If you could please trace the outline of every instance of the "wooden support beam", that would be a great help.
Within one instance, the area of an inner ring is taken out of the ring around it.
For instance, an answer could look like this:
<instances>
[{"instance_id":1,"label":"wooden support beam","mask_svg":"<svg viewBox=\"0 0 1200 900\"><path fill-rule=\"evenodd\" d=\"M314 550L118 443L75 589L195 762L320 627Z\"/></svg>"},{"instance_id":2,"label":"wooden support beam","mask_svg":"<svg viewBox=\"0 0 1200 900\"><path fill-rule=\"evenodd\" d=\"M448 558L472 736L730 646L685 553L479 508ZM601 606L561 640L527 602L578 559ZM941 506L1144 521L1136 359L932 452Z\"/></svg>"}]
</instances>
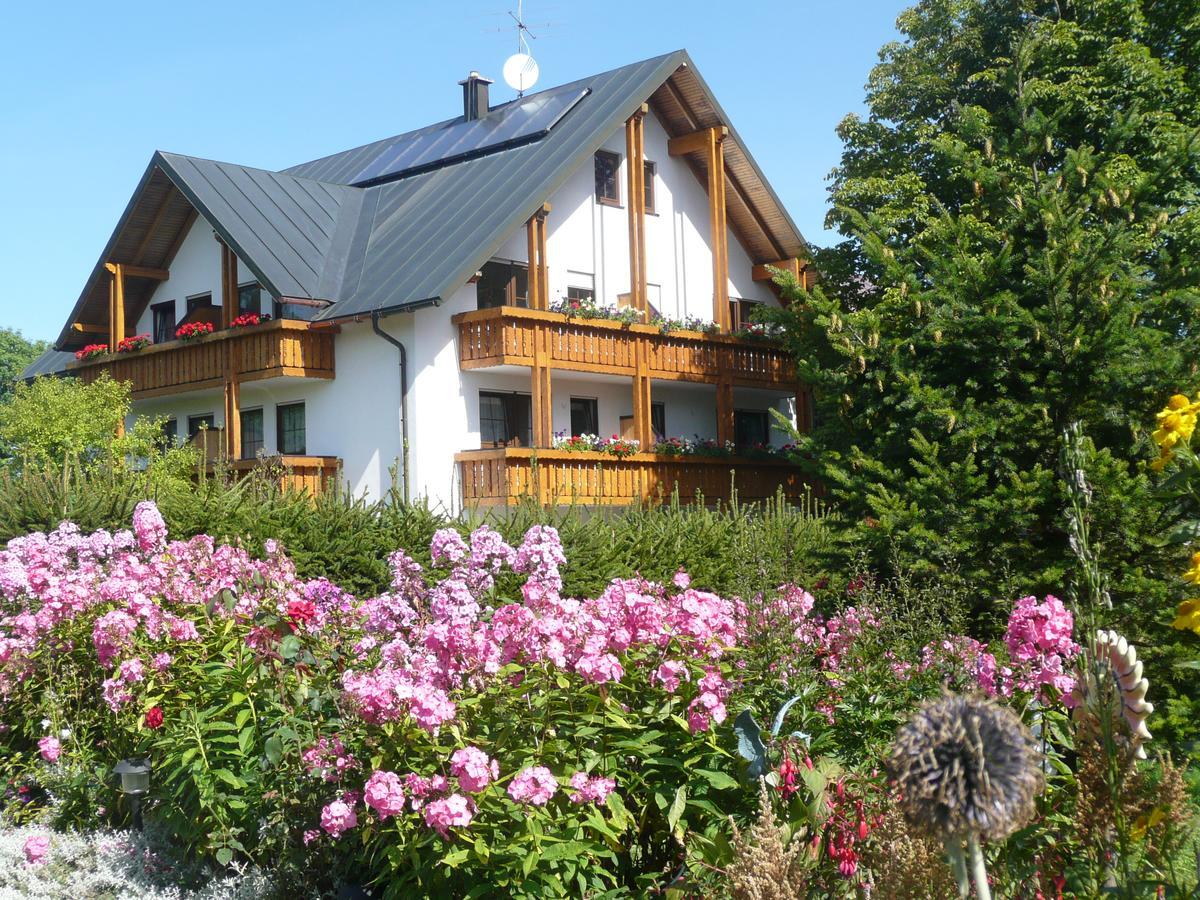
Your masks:
<instances>
[{"instance_id":1,"label":"wooden support beam","mask_svg":"<svg viewBox=\"0 0 1200 900\"><path fill-rule=\"evenodd\" d=\"M218 240L221 250L221 285L222 327L227 328L231 327L232 321L239 315L238 296L238 268L236 254L222 241Z\"/></svg>"},{"instance_id":2,"label":"wooden support beam","mask_svg":"<svg viewBox=\"0 0 1200 900\"><path fill-rule=\"evenodd\" d=\"M639 451L650 452L654 442L653 438L651 392L651 380L649 372L648 346L645 340L639 336L635 349L635 373L633 377L633 436L639 443Z\"/></svg>"},{"instance_id":3,"label":"wooden support beam","mask_svg":"<svg viewBox=\"0 0 1200 900\"><path fill-rule=\"evenodd\" d=\"M728 130L722 127L710 129L705 133L707 137L706 154L710 220L710 236L713 270L713 320L723 334L730 330L730 317L728 295L728 260L723 139Z\"/></svg>"},{"instance_id":4,"label":"wooden support beam","mask_svg":"<svg viewBox=\"0 0 1200 900\"><path fill-rule=\"evenodd\" d=\"M626 145L629 233L630 290L631 305L646 319L647 305L645 246L644 119L649 107L645 103L626 123Z\"/></svg>"},{"instance_id":5,"label":"wooden support beam","mask_svg":"<svg viewBox=\"0 0 1200 900\"><path fill-rule=\"evenodd\" d=\"M795 397L796 427L800 433L809 433L812 428L812 409L813 405L811 389L804 387L798 387Z\"/></svg>"},{"instance_id":6,"label":"wooden support beam","mask_svg":"<svg viewBox=\"0 0 1200 900\"><path fill-rule=\"evenodd\" d=\"M110 288L109 348L110 352L115 352L116 348L125 337L125 307L124 284L124 268L122 264L106 263L105 268L111 273Z\"/></svg>"},{"instance_id":7,"label":"wooden support beam","mask_svg":"<svg viewBox=\"0 0 1200 900\"><path fill-rule=\"evenodd\" d=\"M539 294L542 310L549 310L549 303L548 263L547 248L547 219L550 209L550 204L546 202L537 217L538 266Z\"/></svg>"},{"instance_id":8,"label":"wooden support beam","mask_svg":"<svg viewBox=\"0 0 1200 900\"><path fill-rule=\"evenodd\" d=\"M527 280L528 306L532 309L541 309L540 300L540 269L538 263L538 218L536 214L527 221L527 257L528 261Z\"/></svg>"},{"instance_id":9,"label":"wooden support beam","mask_svg":"<svg viewBox=\"0 0 1200 900\"><path fill-rule=\"evenodd\" d=\"M679 156L699 152L708 152L709 145L715 139L721 142L728 134L728 129L725 125L709 128L705 128L694 132L669 139L668 144L668 152L670 156Z\"/></svg>"},{"instance_id":10,"label":"wooden support beam","mask_svg":"<svg viewBox=\"0 0 1200 900\"><path fill-rule=\"evenodd\" d=\"M774 276L769 268L781 269L793 275L800 282L802 278L803 265L797 257L779 260L759 265L754 265L752 269L752 280L757 281L773 281Z\"/></svg>"},{"instance_id":11,"label":"wooden support beam","mask_svg":"<svg viewBox=\"0 0 1200 900\"><path fill-rule=\"evenodd\" d=\"M534 360L531 368L532 390L532 436L534 445L541 448L549 448L553 446L554 437L552 419L552 393L549 345L550 329L541 328L535 330L534 345Z\"/></svg>"},{"instance_id":12,"label":"wooden support beam","mask_svg":"<svg viewBox=\"0 0 1200 900\"><path fill-rule=\"evenodd\" d=\"M160 281L165 281L169 279L169 270L166 269L131 265L123 265L123 270L126 277L137 277Z\"/></svg>"},{"instance_id":13,"label":"wooden support beam","mask_svg":"<svg viewBox=\"0 0 1200 900\"><path fill-rule=\"evenodd\" d=\"M224 407L226 452L230 461L240 460L242 454L240 416L240 359L241 341L224 341L225 362L224 385Z\"/></svg>"},{"instance_id":14,"label":"wooden support beam","mask_svg":"<svg viewBox=\"0 0 1200 900\"><path fill-rule=\"evenodd\" d=\"M723 376L717 385L716 396L717 440L723 446L728 442L733 441L735 436L734 421L733 388L732 381Z\"/></svg>"},{"instance_id":15,"label":"wooden support beam","mask_svg":"<svg viewBox=\"0 0 1200 900\"><path fill-rule=\"evenodd\" d=\"M109 330L108 326L76 322L72 324L72 330L87 334L108 334Z\"/></svg>"}]
</instances>

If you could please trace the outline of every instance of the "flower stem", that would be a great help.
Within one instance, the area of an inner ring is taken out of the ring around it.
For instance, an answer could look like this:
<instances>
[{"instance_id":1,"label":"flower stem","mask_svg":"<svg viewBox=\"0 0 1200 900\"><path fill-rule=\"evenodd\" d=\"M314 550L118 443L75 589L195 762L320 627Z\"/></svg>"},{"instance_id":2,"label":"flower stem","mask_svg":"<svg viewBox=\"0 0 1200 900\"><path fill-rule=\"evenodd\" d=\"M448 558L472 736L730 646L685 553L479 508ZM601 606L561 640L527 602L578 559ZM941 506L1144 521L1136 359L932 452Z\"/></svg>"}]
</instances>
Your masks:
<instances>
[{"instance_id":1,"label":"flower stem","mask_svg":"<svg viewBox=\"0 0 1200 900\"><path fill-rule=\"evenodd\" d=\"M968 846L971 863L971 868L975 884L977 896L980 900L991 900L991 895L988 883L985 861L976 835L972 834L968 836Z\"/></svg>"},{"instance_id":2,"label":"flower stem","mask_svg":"<svg viewBox=\"0 0 1200 900\"><path fill-rule=\"evenodd\" d=\"M971 891L962 845L956 840L950 837L945 844L946 854L958 885L960 898L969 898Z\"/></svg>"}]
</instances>

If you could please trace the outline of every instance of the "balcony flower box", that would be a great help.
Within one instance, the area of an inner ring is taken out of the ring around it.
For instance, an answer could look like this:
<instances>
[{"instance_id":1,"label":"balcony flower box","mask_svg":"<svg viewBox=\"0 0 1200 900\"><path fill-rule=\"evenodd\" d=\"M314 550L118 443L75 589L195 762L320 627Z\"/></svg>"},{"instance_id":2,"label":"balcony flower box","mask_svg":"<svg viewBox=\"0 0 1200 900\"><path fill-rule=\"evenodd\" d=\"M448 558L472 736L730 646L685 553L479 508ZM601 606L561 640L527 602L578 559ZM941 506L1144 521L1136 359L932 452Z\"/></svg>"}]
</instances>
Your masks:
<instances>
[{"instance_id":1,"label":"balcony flower box","mask_svg":"<svg viewBox=\"0 0 1200 900\"><path fill-rule=\"evenodd\" d=\"M118 343L116 352L121 354L134 353L151 346L152 342L149 334L138 334L126 338Z\"/></svg>"},{"instance_id":2,"label":"balcony flower box","mask_svg":"<svg viewBox=\"0 0 1200 900\"><path fill-rule=\"evenodd\" d=\"M180 340L186 342L195 341L213 333L214 327L211 322L199 321L183 324L175 331L175 337Z\"/></svg>"},{"instance_id":3,"label":"balcony flower box","mask_svg":"<svg viewBox=\"0 0 1200 900\"><path fill-rule=\"evenodd\" d=\"M235 318L231 323L231 328L240 328L256 326L263 323L271 320L271 316L268 314L255 313L251 312L242 314Z\"/></svg>"},{"instance_id":4,"label":"balcony flower box","mask_svg":"<svg viewBox=\"0 0 1200 900\"><path fill-rule=\"evenodd\" d=\"M77 360L89 360L108 355L109 351L108 344L90 344L75 352L75 356Z\"/></svg>"}]
</instances>

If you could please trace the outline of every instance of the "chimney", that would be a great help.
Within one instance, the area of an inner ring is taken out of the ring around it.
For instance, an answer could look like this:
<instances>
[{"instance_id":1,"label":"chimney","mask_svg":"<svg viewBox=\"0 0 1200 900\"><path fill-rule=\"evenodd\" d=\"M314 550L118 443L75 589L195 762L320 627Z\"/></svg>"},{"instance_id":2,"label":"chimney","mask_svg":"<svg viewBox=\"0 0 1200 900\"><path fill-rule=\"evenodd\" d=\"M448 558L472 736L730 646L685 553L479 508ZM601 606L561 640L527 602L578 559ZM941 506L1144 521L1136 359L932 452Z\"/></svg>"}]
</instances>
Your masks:
<instances>
[{"instance_id":1,"label":"chimney","mask_svg":"<svg viewBox=\"0 0 1200 900\"><path fill-rule=\"evenodd\" d=\"M488 85L494 82L489 79L485 78L475 71L471 71L467 79L459 82L463 89L464 121L471 121L479 119L486 115L489 109Z\"/></svg>"}]
</instances>

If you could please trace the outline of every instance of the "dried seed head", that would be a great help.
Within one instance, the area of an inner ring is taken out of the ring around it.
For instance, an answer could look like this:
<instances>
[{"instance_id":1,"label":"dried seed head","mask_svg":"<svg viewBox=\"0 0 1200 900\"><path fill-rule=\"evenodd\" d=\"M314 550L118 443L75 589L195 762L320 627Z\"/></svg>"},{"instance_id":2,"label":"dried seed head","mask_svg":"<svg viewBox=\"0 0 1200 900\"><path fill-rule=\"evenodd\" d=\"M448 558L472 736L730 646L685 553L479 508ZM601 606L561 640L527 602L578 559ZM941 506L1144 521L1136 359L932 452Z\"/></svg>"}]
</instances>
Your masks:
<instances>
[{"instance_id":1,"label":"dried seed head","mask_svg":"<svg viewBox=\"0 0 1200 900\"><path fill-rule=\"evenodd\" d=\"M917 714L898 730L888 762L889 774L902 794L901 806L910 822L933 836L957 841L971 834L998 841L1025 825L1035 814L1035 799L1045 787L1034 737L1009 708L981 699L950 695L926 703Z\"/></svg>"}]
</instances>

